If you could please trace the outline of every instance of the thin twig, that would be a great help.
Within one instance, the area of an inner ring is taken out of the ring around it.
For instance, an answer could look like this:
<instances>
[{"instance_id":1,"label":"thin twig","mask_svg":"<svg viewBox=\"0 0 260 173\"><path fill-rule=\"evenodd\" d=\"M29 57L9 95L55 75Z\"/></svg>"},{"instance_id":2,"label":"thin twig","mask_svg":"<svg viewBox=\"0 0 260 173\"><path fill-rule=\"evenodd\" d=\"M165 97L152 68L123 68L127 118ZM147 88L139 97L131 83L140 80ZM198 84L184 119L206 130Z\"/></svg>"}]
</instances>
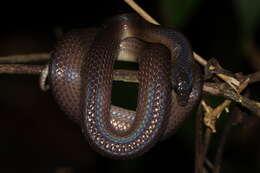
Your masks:
<instances>
[{"instance_id":1,"label":"thin twig","mask_svg":"<svg viewBox=\"0 0 260 173\"><path fill-rule=\"evenodd\" d=\"M154 19L145 11L136 3L132 0L123 0L133 9L141 16L146 20L156 25L159 25L159 23Z\"/></svg>"},{"instance_id":2,"label":"thin twig","mask_svg":"<svg viewBox=\"0 0 260 173\"><path fill-rule=\"evenodd\" d=\"M239 89L239 93L236 92L227 85L224 83L204 83L203 87L203 91L210 94L217 96L221 96L232 100L238 103L247 108L253 112L257 115L260 116L260 103L256 101L250 99L246 97L239 94L247 85L247 84L251 81L247 80L241 84L241 88ZM226 106L228 106L231 102L230 100L226 100L221 104L211 113L213 115L209 115L210 118L214 117L218 118L219 113L220 113L224 110ZM259 80L254 80L254 82L258 81Z\"/></svg>"},{"instance_id":3,"label":"thin twig","mask_svg":"<svg viewBox=\"0 0 260 173\"><path fill-rule=\"evenodd\" d=\"M47 64L42 70L40 75L39 82L40 89L43 91L47 91L50 87L50 86L47 81L47 80L49 73L49 65Z\"/></svg>"},{"instance_id":4,"label":"thin twig","mask_svg":"<svg viewBox=\"0 0 260 173\"><path fill-rule=\"evenodd\" d=\"M203 66L206 66L207 65L207 61L199 55L197 53L193 52L194 58L197 62Z\"/></svg>"},{"instance_id":5,"label":"thin twig","mask_svg":"<svg viewBox=\"0 0 260 173\"><path fill-rule=\"evenodd\" d=\"M197 135L200 135L199 140L201 140L200 145L200 158L198 158L196 157L195 163L196 162L198 164L202 164L196 167L200 169L198 173L201 173L204 167L205 166L203 166L205 162L207 159L207 155L208 149L210 142L212 134L212 130L210 128L206 128L205 131L203 138L202 135L201 135L197 133L196 137L196 138L198 137ZM212 108L206 104L206 103L203 99L201 102L201 105L204 109L206 113L210 113L212 110ZM197 123L199 122L196 122L196 126L198 126ZM198 159L200 160L198 161L197 159Z\"/></svg>"},{"instance_id":6,"label":"thin twig","mask_svg":"<svg viewBox=\"0 0 260 173\"><path fill-rule=\"evenodd\" d=\"M199 106L196 113L195 131L195 137L196 135L195 144L195 173L201 173L203 169L204 157L204 156L203 152L202 152L204 148L203 137L202 120L202 114L201 105L199 105Z\"/></svg>"},{"instance_id":7,"label":"thin twig","mask_svg":"<svg viewBox=\"0 0 260 173\"><path fill-rule=\"evenodd\" d=\"M45 61L49 60L50 56L48 53L34 53L36 54L31 54L17 55L13 55L2 57L0 57L0 64L8 64L19 63L38 62Z\"/></svg>"},{"instance_id":8,"label":"thin twig","mask_svg":"<svg viewBox=\"0 0 260 173\"><path fill-rule=\"evenodd\" d=\"M5 65L0 65L0 74L40 74L42 70L45 66L43 65L29 65L13 64L3 64Z\"/></svg>"},{"instance_id":9,"label":"thin twig","mask_svg":"<svg viewBox=\"0 0 260 173\"><path fill-rule=\"evenodd\" d=\"M256 72L247 76L250 80L249 83L251 84L252 83L259 82L260 80L260 71Z\"/></svg>"},{"instance_id":10,"label":"thin twig","mask_svg":"<svg viewBox=\"0 0 260 173\"><path fill-rule=\"evenodd\" d=\"M235 115L236 114L231 113L230 117L229 118L228 122L227 122L223 132L222 131L222 136L221 136L218 148L216 153L214 165L215 165L213 171L213 173L219 173L220 171L222 159L223 152L225 143L229 133L232 128L232 123L234 119Z\"/></svg>"},{"instance_id":11,"label":"thin twig","mask_svg":"<svg viewBox=\"0 0 260 173\"><path fill-rule=\"evenodd\" d=\"M207 159L206 157L207 155L209 146L211 139L212 134L214 130L213 127L209 128L210 127L206 127L204 135L204 141L203 145L204 147L202 152L203 158L202 156L203 160L203 164ZM204 122L206 125L205 120L206 114L210 114L208 113L212 112L213 109L207 104L206 103L204 99L203 101L202 99L201 104L205 111L204 120Z\"/></svg>"},{"instance_id":12,"label":"thin twig","mask_svg":"<svg viewBox=\"0 0 260 173\"><path fill-rule=\"evenodd\" d=\"M205 161L206 157L208 150L212 135L212 130L208 128L206 128L204 136L204 151L203 152L205 160L204 158Z\"/></svg>"},{"instance_id":13,"label":"thin twig","mask_svg":"<svg viewBox=\"0 0 260 173\"><path fill-rule=\"evenodd\" d=\"M128 82L133 83L138 83L138 72L136 71L127 70L123 70L117 69L119 70L113 70L113 80L116 81Z\"/></svg>"}]
</instances>

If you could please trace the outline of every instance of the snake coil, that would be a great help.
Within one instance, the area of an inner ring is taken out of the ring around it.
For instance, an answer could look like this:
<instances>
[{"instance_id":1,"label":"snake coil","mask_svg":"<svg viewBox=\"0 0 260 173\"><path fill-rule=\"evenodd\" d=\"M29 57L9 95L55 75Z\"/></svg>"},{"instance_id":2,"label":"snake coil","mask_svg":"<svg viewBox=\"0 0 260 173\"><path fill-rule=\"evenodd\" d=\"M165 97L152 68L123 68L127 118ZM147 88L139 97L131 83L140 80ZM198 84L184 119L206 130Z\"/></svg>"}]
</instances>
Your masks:
<instances>
[{"instance_id":1,"label":"snake coil","mask_svg":"<svg viewBox=\"0 0 260 173\"><path fill-rule=\"evenodd\" d=\"M171 135L177 129L196 106L200 99L202 87L202 82L200 69L193 60L193 56L191 48L187 40L179 33L170 28L154 25L144 20L136 14L123 14L114 17L109 20L100 28L93 28L81 30L76 30L68 33L59 41L51 55L52 58L49 66L50 82L53 94L56 100L64 112L81 127L83 133L93 148L102 154L110 157L117 158L135 157L142 154L147 151L159 140ZM116 59L121 56L132 56L138 58L139 68L138 75L139 87L138 103L136 111L132 111L111 105L111 91L113 75L113 66Z\"/></svg>"}]
</instances>

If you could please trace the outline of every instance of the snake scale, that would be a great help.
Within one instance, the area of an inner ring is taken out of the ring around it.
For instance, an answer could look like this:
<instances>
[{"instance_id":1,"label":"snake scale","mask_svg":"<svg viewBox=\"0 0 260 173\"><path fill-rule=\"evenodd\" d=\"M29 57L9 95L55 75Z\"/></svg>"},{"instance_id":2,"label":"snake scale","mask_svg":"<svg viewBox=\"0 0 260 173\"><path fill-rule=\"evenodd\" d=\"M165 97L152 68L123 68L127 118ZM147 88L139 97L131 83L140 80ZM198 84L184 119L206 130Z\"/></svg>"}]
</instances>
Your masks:
<instances>
[{"instance_id":1,"label":"snake scale","mask_svg":"<svg viewBox=\"0 0 260 173\"><path fill-rule=\"evenodd\" d=\"M202 84L201 73L197 64L193 60L193 55L189 42L179 33L170 28L154 25L146 21L136 14L122 14L113 17L105 22L100 28L94 28L75 30L67 33L57 44L51 55L52 59L49 65L49 76L50 84L55 99L66 114L80 126L84 135L94 149L103 155L114 158L124 158L135 157L141 155L147 151L159 141L173 134L199 102L201 96ZM136 111L127 110L123 108L111 105L111 94L113 75L113 70L114 62L121 56L129 56L136 57L138 61L139 67L137 78L139 83L138 96L138 101Z\"/></svg>"}]
</instances>

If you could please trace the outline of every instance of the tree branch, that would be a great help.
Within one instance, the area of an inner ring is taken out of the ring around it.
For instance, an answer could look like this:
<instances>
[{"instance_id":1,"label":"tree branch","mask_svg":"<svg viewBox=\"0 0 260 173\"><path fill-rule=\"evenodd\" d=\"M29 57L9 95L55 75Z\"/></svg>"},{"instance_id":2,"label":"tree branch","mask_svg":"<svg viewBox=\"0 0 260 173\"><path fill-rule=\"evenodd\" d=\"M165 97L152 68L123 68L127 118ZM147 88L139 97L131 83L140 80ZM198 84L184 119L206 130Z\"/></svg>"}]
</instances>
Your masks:
<instances>
[{"instance_id":1,"label":"tree branch","mask_svg":"<svg viewBox=\"0 0 260 173\"><path fill-rule=\"evenodd\" d=\"M0 74L40 74L42 70L45 66L43 65L31 65L15 64L7 64L1 65L0 63Z\"/></svg>"},{"instance_id":2,"label":"tree branch","mask_svg":"<svg viewBox=\"0 0 260 173\"><path fill-rule=\"evenodd\" d=\"M195 173L200 173L202 172L205 158L203 157L205 156L203 151L204 151L203 135L202 122L202 114L201 105L199 105L199 106L196 113L195 130L195 137L196 135L195 144Z\"/></svg>"},{"instance_id":3,"label":"tree branch","mask_svg":"<svg viewBox=\"0 0 260 173\"><path fill-rule=\"evenodd\" d=\"M26 63L31 62L29 63L35 62L48 61L50 57L51 56L47 53L34 53L36 54L31 54L17 55L13 55L2 57L0 57L0 64L5 64L22 63Z\"/></svg>"},{"instance_id":4,"label":"tree branch","mask_svg":"<svg viewBox=\"0 0 260 173\"><path fill-rule=\"evenodd\" d=\"M204 83L203 87L203 91L212 95L219 96L221 96L232 100L238 103L247 108L253 112L258 116L260 117L260 103L256 101L250 99L244 96L243 96L236 92L225 83ZM255 81L255 82L260 80L258 79L253 81ZM225 104L230 104L230 102L229 102ZM223 108L222 109L223 111Z\"/></svg>"}]
</instances>

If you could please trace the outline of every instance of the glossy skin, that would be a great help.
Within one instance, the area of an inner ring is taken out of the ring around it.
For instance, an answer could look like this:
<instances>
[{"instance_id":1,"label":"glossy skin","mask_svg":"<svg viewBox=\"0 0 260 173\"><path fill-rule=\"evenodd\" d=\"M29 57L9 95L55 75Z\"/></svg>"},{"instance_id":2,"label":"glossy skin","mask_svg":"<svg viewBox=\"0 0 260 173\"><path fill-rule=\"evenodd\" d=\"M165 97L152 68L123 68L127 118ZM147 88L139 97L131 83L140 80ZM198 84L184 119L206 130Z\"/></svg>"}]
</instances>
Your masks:
<instances>
[{"instance_id":1,"label":"glossy skin","mask_svg":"<svg viewBox=\"0 0 260 173\"><path fill-rule=\"evenodd\" d=\"M193 57L191 49L188 42L183 36L171 29L158 26L148 23L139 16L135 14L122 14L114 17L105 23L103 27L98 29L94 28L85 30L74 31L67 34L58 43L55 49L52 53L52 59L50 65L50 81L52 90L55 98L62 109L72 119L81 126L83 133L93 148L102 154L110 157L117 158L135 157L142 154L147 151L159 140L171 135L182 123L198 103L201 95L202 82L199 69L193 61ZM138 100L138 104L136 112L113 106L110 103L114 61L120 56L133 56L137 57L139 65L138 79L139 83Z\"/></svg>"}]
</instances>

